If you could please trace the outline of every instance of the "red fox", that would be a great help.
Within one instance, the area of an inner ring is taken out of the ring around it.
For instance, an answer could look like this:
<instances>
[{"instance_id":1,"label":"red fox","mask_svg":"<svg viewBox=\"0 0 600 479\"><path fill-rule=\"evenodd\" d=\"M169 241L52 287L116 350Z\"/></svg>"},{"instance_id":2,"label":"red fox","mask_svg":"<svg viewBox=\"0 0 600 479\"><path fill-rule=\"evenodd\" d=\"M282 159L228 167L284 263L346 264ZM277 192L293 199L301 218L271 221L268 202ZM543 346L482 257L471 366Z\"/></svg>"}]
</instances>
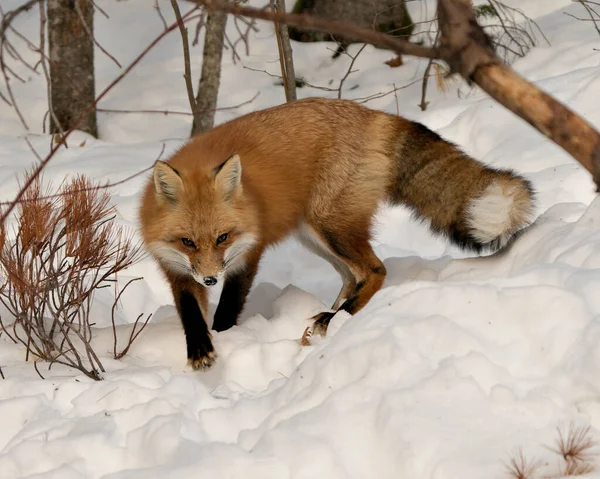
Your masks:
<instances>
[{"instance_id":1,"label":"red fox","mask_svg":"<svg viewBox=\"0 0 600 479\"><path fill-rule=\"evenodd\" d=\"M246 114L191 139L166 162L156 161L153 177L144 191L140 209L141 233L145 244L169 282L186 337L188 361L194 369L210 368L216 357L207 323L207 288L224 281L212 328L219 332L236 325L265 249L295 233L308 248L332 264L344 282L332 310L313 317L312 333L324 335L336 310L358 313L381 287L387 271L370 246L373 216L381 202L410 207L417 217L427 220L434 232L442 234L461 247L476 252L502 250L532 221L535 194L529 181L509 170L492 169L478 162L422 124L345 100L309 98Z\"/></svg>"}]
</instances>

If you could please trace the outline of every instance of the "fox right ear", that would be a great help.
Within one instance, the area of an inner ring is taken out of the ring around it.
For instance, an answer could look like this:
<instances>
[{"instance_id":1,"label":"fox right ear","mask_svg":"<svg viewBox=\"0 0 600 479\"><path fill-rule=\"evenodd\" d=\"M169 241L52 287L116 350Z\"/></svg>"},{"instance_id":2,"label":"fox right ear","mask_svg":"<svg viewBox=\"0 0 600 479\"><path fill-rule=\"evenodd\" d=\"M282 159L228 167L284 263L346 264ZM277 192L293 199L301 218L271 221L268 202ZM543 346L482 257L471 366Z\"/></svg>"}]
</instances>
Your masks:
<instances>
[{"instance_id":1,"label":"fox right ear","mask_svg":"<svg viewBox=\"0 0 600 479\"><path fill-rule=\"evenodd\" d=\"M177 198L183 187L183 182L179 172L167 163L159 160L157 160L154 169L154 181L156 193L164 197L171 202L177 202Z\"/></svg>"}]
</instances>

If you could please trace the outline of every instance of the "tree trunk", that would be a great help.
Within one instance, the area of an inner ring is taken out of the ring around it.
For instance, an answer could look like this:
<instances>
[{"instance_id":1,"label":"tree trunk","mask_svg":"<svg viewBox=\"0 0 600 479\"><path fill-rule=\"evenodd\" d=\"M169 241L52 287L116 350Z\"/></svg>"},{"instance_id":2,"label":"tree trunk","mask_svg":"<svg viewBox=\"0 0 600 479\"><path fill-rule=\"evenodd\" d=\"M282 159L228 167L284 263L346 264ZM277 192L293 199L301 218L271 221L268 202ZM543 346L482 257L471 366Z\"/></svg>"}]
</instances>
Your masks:
<instances>
[{"instance_id":1,"label":"tree trunk","mask_svg":"<svg viewBox=\"0 0 600 479\"><path fill-rule=\"evenodd\" d=\"M295 70L293 60L293 54L290 42L289 34L287 25L279 23L274 24L276 33L283 81L286 99L287 102L294 101L297 99ZM275 5L277 11L285 13L285 0L276 0Z\"/></svg>"},{"instance_id":2,"label":"tree trunk","mask_svg":"<svg viewBox=\"0 0 600 479\"><path fill-rule=\"evenodd\" d=\"M50 120L50 132L54 134L66 131L71 128L78 117L95 99L93 22L94 8L92 0L48 0L48 30L50 81L50 96L49 100ZM96 111L94 108L75 128L98 137Z\"/></svg>"},{"instance_id":3,"label":"tree trunk","mask_svg":"<svg viewBox=\"0 0 600 479\"><path fill-rule=\"evenodd\" d=\"M369 28L398 37L408 38L413 32L413 23L407 10L405 0L297 0L292 13L305 13L321 18L348 22L365 28ZM291 39L304 42L327 41L335 41L345 46L357 40L347 37L333 37L327 33L302 31L290 26L289 31Z\"/></svg>"},{"instance_id":4,"label":"tree trunk","mask_svg":"<svg viewBox=\"0 0 600 479\"><path fill-rule=\"evenodd\" d=\"M207 17L201 76L197 93L192 129L191 134L192 136L208 130L213 127L221 74L221 63L222 59L226 24L227 22L227 14L220 12L211 12Z\"/></svg>"}]
</instances>

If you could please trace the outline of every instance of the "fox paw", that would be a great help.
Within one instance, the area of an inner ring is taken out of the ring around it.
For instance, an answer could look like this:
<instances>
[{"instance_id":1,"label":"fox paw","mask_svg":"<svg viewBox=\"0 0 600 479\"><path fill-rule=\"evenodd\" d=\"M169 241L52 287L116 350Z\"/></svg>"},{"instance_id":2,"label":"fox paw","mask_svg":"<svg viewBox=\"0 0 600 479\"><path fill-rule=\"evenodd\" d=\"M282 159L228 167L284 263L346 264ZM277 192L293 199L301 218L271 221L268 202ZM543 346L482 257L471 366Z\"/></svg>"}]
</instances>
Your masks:
<instances>
[{"instance_id":1,"label":"fox paw","mask_svg":"<svg viewBox=\"0 0 600 479\"><path fill-rule=\"evenodd\" d=\"M304 346L310 345L310 338L314 335L319 335L324 337L326 335L329 323L336 313L334 312L322 312L315 316L310 319L315 322L309 327L307 327L301 339L301 344Z\"/></svg>"},{"instance_id":2,"label":"fox paw","mask_svg":"<svg viewBox=\"0 0 600 479\"><path fill-rule=\"evenodd\" d=\"M213 350L211 344L210 351L207 351L207 348L200 348L196 349L194 353L188 355L188 363L192 368L194 370L208 370L214 363L218 357L217 353Z\"/></svg>"}]
</instances>

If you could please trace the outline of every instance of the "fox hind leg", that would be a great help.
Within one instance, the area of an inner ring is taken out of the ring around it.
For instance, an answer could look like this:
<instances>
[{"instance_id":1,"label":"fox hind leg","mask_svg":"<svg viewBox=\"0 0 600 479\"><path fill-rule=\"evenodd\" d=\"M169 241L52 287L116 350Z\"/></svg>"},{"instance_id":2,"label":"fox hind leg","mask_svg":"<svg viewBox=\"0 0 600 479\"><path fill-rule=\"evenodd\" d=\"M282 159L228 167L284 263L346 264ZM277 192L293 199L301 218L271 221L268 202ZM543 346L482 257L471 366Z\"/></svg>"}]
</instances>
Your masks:
<instances>
[{"instance_id":1,"label":"fox hind leg","mask_svg":"<svg viewBox=\"0 0 600 479\"><path fill-rule=\"evenodd\" d=\"M337 297L332 306L332 309L337 310L345 299L353 292L356 286L356 280L354 275L345 262L339 259L325 240L309 225L305 224L300 229L299 240L306 248L318 256L330 263L342 279L343 285Z\"/></svg>"},{"instance_id":2,"label":"fox hind leg","mask_svg":"<svg viewBox=\"0 0 600 479\"><path fill-rule=\"evenodd\" d=\"M363 308L381 287L386 275L386 270L383 264L375 254L369 242L368 234L363 234L355 230L350 232L332 231L325 228L315 228L315 232L321 240L320 244L326 245L328 254L334 257L345 266L355 281L345 283L336 303L341 302L334 312L323 312L311 318L314 322L312 328L311 334L325 335L330 321L337 312L341 310L354 314Z\"/></svg>"}]
</instances>

